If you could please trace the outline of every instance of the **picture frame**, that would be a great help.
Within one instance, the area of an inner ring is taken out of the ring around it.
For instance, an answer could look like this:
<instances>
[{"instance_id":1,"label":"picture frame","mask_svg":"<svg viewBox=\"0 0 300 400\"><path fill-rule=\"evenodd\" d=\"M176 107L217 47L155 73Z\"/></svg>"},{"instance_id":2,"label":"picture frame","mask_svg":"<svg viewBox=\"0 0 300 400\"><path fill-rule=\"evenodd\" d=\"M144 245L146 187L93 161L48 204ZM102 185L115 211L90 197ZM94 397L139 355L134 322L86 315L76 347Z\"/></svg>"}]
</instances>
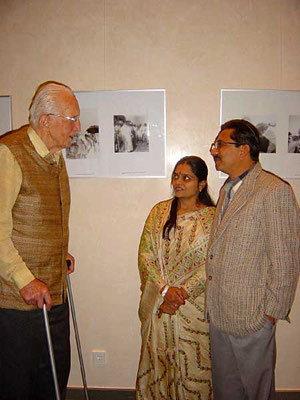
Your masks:
<instances>
[{"instance_id":1,"label":"picture frame","mask_svg":"<svg viewBox=\"0 0 300 400\"><path fill-rule=\"evenodd\" d=\"M0 136L9 131L12 129L11 116L11 96L0 96Z\"/></svg>"},{"instance_id":2,"label":"picture frame","mask_svg":"<svg viewBox=\"0 0 300 400\"><path fill-rule=\"evenodd\" d=\"M260 154L260 161L263 168L276 174L283 178L294 179L300 179L300 91L284 90L228 89L221 89L221 104L220 119L221 124L229 120L238 118L247 120L254 124L259 130L261 135L262 151ZM223 173L221 177L226 177Z\"/></svg>"},{"instance_id":3,"label":"picture frame","mask_svg":"<svg viewBox=\"0 0 300 400\"><path fill-rule=\"evenodd\" d=\"M133 178L148 177L153 178L166 176L166 163L165 159L166 145L166 114L165 89L149 89L145 90L90 91L79 91L75 92L80 108L81 132L77 133L70 147L63 151L68 171L70 177L80 177Z\"/></svg>"}]
</instances>

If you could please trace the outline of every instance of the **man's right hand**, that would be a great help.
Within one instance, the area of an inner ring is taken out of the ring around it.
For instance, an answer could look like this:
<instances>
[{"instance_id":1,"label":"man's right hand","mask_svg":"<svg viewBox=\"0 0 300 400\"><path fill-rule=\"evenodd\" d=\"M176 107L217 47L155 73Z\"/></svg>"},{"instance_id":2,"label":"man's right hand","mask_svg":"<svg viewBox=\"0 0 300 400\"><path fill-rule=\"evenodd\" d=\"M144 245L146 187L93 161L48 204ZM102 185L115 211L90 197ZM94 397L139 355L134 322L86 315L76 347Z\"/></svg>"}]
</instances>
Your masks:
<instances>
[{"instance_id":1,"label":"man's right hand","mask_svg":"<svg viewBox=\"0 0 300 400\"><path fill-rule=\"evenodd\" d=\"M46 284L45 284L41 281L37 279L35 279L22 288L19 292L25 303L31 305L35 305L39 308L42 309L45 302L47 311L51 310L52 302L51 297Z\"/></svg>"}]
</instances>

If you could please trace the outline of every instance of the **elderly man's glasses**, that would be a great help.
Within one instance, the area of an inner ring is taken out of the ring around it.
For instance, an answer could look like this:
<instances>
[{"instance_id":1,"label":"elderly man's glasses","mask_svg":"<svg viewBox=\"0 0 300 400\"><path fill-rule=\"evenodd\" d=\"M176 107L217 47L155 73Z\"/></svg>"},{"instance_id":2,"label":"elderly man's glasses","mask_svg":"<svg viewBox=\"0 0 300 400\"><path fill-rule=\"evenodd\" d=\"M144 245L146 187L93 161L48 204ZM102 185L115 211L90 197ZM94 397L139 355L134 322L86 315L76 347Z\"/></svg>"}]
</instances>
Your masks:
<instances>
[{"instance_id":1,"label":"elderly man's glasses","mask_svg":"<svg viewBox=\"0 0 300 400\"><path fill-rule=\"evenodd\" d=\"M222 147L222 146L229 145L235 145L237 147L241 145L240 143L236 142L225 142L221 140L218 140L216 141L211 144L210 151L214 149L218 149Z\"/></svg>"},{"instance_id":2,"label":"elderly man's glasses","mask_svg":"<svg viewBox=\"0 0 300 400\"><path fill-rule=\"evenodd\" d=\"M80 121L80 115L76 116L70 117L72 116L67 116L59 114L50 113L47 115L50 115L60 117L66 120L71 121L74 123L76 123Z\"/></svg>"}]
</instances>

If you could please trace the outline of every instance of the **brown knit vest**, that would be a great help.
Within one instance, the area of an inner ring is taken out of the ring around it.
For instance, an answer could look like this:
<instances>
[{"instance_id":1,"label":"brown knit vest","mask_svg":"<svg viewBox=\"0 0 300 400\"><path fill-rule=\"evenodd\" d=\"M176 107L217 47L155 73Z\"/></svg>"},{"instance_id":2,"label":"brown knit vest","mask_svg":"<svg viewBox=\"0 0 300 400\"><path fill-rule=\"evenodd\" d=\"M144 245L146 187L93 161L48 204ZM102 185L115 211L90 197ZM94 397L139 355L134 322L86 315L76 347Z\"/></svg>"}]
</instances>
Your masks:
<instances>
[{"instance_id":1,"label":"brown knit vest","mask_svg":"<svg viewBox=\"0 0 300 400\"><path fill-rule=\"evenodd\" d=\"M66 292L66 256L68 244L68 223L70 203L70 194L68 178L64 161L61 156L59 166L49 157L42 159L35 150L27 134L28 125L18 130L11 132L0 139L0 143L5 144L14 155L22 171L22 182L20 191L12 211L13 225L12 240L21 257L34 276L47 284L54 305L60 304L65 300ZM37 307L25 304L14 284L8 283L0 278L0 307L24 310L30 310Z\"/></svg>"}]
</instances>

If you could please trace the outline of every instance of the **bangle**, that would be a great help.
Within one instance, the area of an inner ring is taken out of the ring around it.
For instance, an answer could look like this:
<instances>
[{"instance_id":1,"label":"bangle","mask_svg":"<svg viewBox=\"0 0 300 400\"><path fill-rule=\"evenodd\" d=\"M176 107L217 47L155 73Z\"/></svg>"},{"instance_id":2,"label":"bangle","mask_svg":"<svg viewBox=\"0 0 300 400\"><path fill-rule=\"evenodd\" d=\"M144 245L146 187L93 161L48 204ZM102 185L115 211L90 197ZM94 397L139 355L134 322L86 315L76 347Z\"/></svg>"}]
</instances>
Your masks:
<instances>
[{"instance_id":1,"label":"bangle","mask_svg":"<svg viewBox=\"0 0 300 400\"><path fill-rule=\"evenodd\" d=\"M164 287L162 292L161 293L162 297L166 297L165 296L169 288L168 284L167 286L166 284L165 287Z\"/></svg>"}]
</instances>

